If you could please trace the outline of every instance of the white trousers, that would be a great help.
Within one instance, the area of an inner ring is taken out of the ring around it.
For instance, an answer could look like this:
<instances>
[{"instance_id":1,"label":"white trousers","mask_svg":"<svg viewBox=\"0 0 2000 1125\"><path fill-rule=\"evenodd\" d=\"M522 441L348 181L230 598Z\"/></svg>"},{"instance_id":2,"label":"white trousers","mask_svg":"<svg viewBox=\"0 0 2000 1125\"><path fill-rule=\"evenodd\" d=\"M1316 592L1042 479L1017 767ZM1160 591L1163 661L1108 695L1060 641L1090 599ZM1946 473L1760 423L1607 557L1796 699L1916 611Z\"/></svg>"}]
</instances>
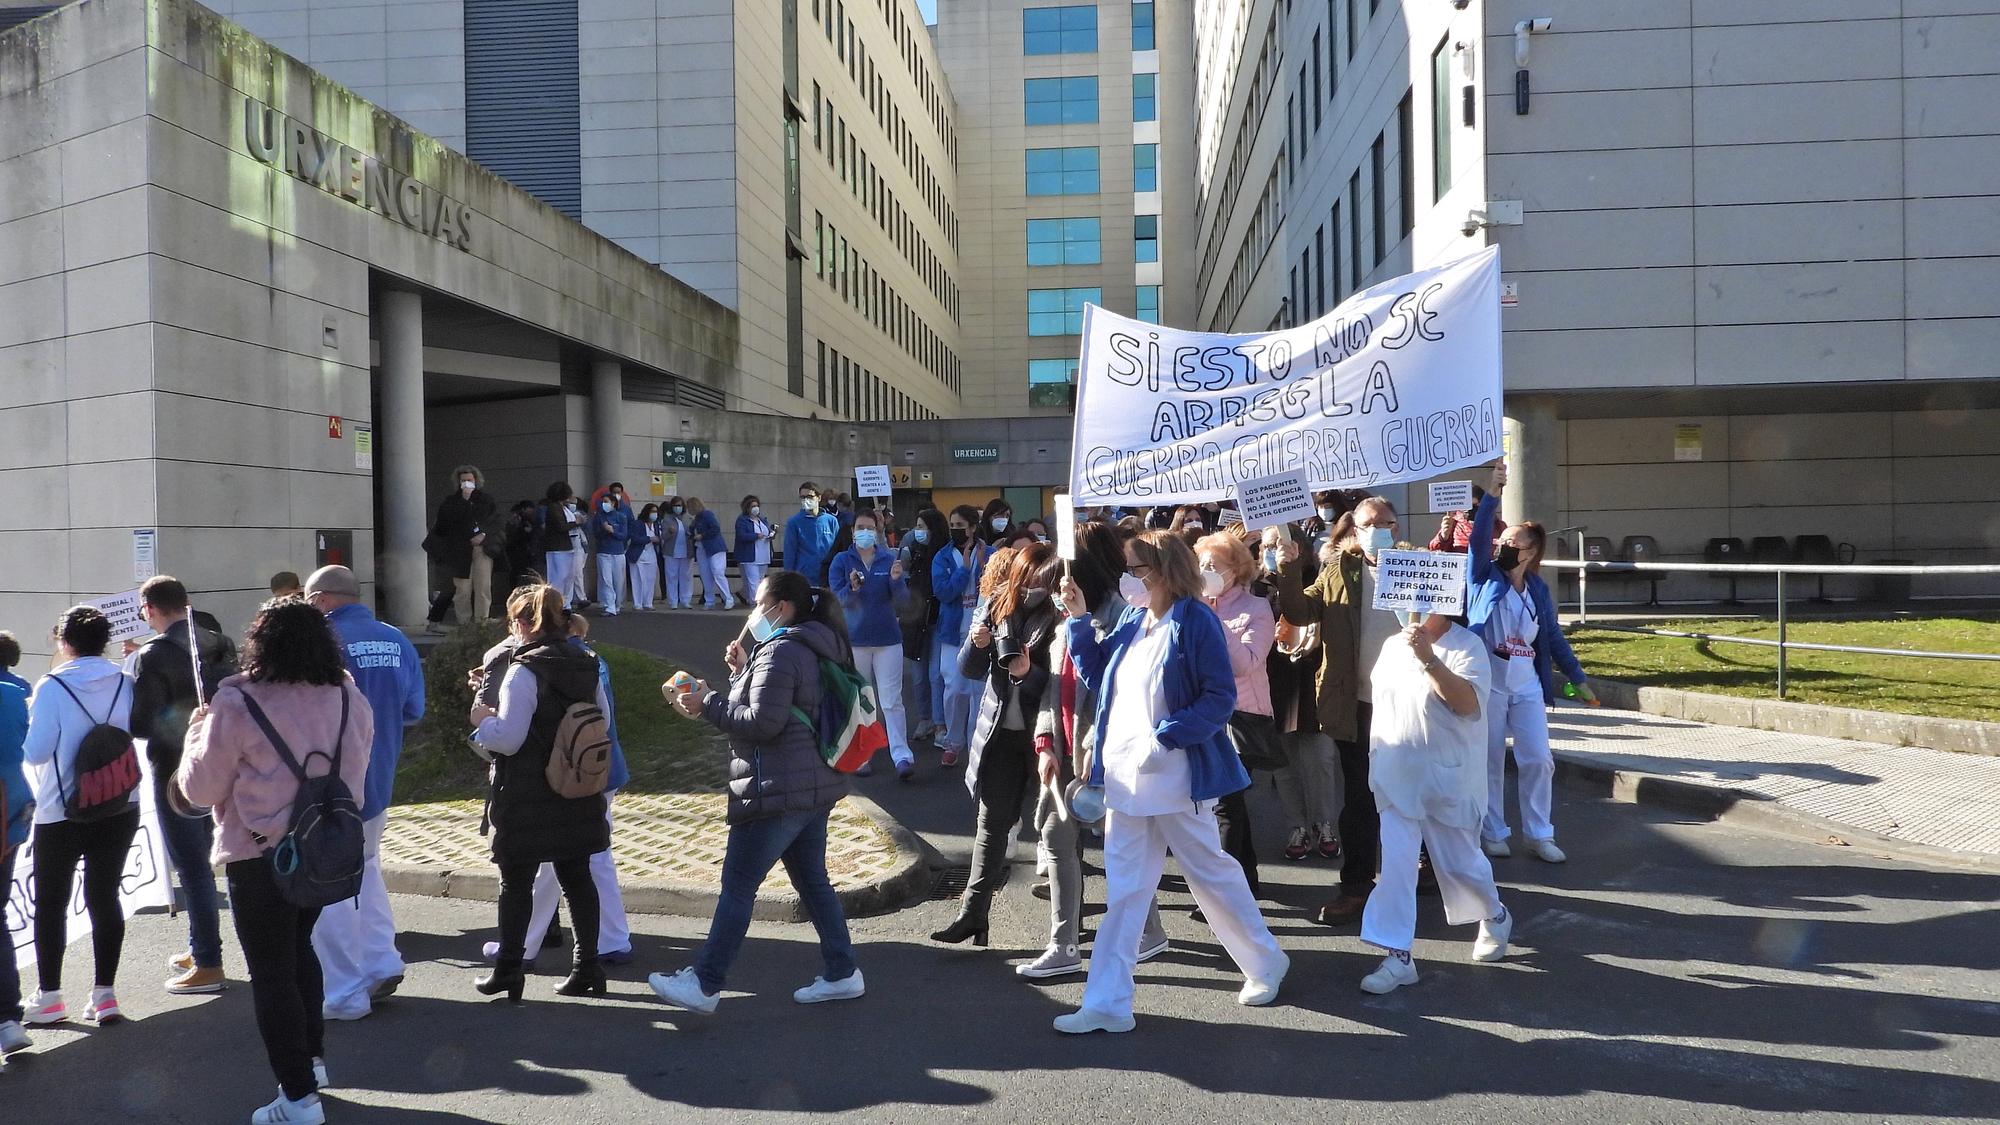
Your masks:
<instances>
[{"instance_id":1,"label":"white trousers","mask_svg":"<svg viewBox=\"0 0 2000 1125\"><path fill-rule=\"evenodd\" d=\"M854 647L853 652L856 668L875 688L884 717L892 760L898 764L913 761L914 756L907 742L907 717L903 699L903 646L899 644L870 647Z\"/></svg>"},{"instance_id":2,"label":"white trousers","mask_svg":"<svg viewBox=\"0 0 2000 1125\"><path fill-rule=\"evenodd\" d=\"M339 903L322 910L311 938L323 970L325 1004L335 1009L368 1008L368 993L381 981L404 974L405 966L396 947L396 929L380 865L380 845L387 818L386 810L364 823L364 867L360 892L356 901Z\"/></svg>"},{"instance_id":3,"label":"white trousers","mask_svg":"<svg viewBox=\"0 0 2000 1125\"><path fill-rule=\"evenodd\" d=\"M649 610L653 608L659 573L655 548L649 545L643 549L639 559L630 565L631 600L635 608Z\"/></svg>"},{"instance_id":4,"label":"white trousers","mask_svg":"<svg viewBox=\"0 0 2000 1125\"><path fill-rule=\"evenodd\" d=\"M710 607L723 604L733 608L736 600L726 581L727 554L723 552L702 555L700 562L703 589L704 605Z\"/></svg>"},{"instance_id":5,"label":"white trousers","mask_svg":"<svg viewBox=\"0 0 2000 1125\"><path fill-rule=\"evenodd\" d=\"M605 615L615 615L619 612L625 593L627 561L625 553L621 550L615 553L597 553L597 572L598 600Z\"/></svg>"},{"instance_id":6,"label":"white trousers","mask_svg":"<svg viewBox=\"0 0 2000 1125\"><path fill-rule=\"evenodd\" d=\"M1155 897L1167 854L1170 849L1211 929L1241 971L1254 980L1268 980L1279 971L1284 956L1264 920L1240 864L1222 850L1213 802L1204 802L1188 811L1150 816L1134 816L1108 811L1103 853L1107 884L1105 912L1094 939L1082 1007L1121 1016L1131 1016L1139 936Z\"/></svg>"},{"instance_id":7,"label":"white trousers","mask_svg":"<svg viewBox=\"0 0 2000 1125\"><path fill-rule=\"evenodd\" d=\"M564 591L565 597L571 605L579 605L588 599L585 573L588 556L586 548L579 543L573 547L570 553L573 561L569 580Z\"/></svg>"},{"instance_id":8,"label":"white trousers","mask_svg":"<svg viewBox=\"0 0 2000 1125\"><path fill-rule=\"evenodd\" d=\"M572 602L571 592L574 579L575 555L572 551L545 552L544 578L547 584L558 591L563 597L566 605Z\"/></svg>"},{"instance_id":9,"label":"white trousers","mask_svg":"<svg viewBox=\"0 0 2000 1125\"><path fill-rule=\"evenodd\" d=\"M1489 861L1480 847L1477 830L1447 826L1430 819L1414 820L1379 801L1381 850L1380 873L1363 913L1362 941L1387 950L1409 952L1414 940L1417 917L1416 890L1420 847L1427 849L1450 925L1461 925L1497 917L1502 910Z\"/></svg>"},{"instance_id":10,"label":"white trousers","mask_svg":"<svg viewBox=\"0 0 2000 1125\"><path fill-rule=\"evenodd\" d=\"M1488 801L1482 832L1487 839L1504 840L1508 835L1505 799L1505 767L1508 737L1511 733L1518 780L1518 796L1524 836L1532 840L1552 839L1555 833L1552 822L1552 792L1554 764L1549 742L1546 705L1539 685L1508 695L1495 690L1489 698L1488 717L1489 732Z\"/></svg>"},{"instance_id":11,"label":"white trousers","mask_svg":"<svg viewBox=\"0 0 2000 1125\"><path fill-rule=\"evenodd\" d=\"M666 559L666 581L665 598L671 608L686 608L692 605L692 560L684 557Z\"/></svg>"},{"instance_id":12,"label":"white trousers","mask_svg":"<svg viewBox=\"0 0 2000 1125\"><path fill-rule=\"evenodd\" d=\"M600 903L598 946L600 954L628 951L631 947L631 938L612 852L608 849L591 856L590 870ZM524 948L524 958L531 960L537 956L553 921L562 896L553 865L545 863L540 866L533 885L531 901L531 915ZM607 823L611 822L611 807L616 790L607 792Z\"/></svg>"},{"instance_id":13,"label":"white trousers","mask_svg":"<svg viewBox=\"0 0 2000 1125\"><path fill-rule=\"evenodd\" d=\"M738 562L742 578L742 598L746 603L755 604L758 590L768 565L752 562Z\"/></svg>"}]
</instances>

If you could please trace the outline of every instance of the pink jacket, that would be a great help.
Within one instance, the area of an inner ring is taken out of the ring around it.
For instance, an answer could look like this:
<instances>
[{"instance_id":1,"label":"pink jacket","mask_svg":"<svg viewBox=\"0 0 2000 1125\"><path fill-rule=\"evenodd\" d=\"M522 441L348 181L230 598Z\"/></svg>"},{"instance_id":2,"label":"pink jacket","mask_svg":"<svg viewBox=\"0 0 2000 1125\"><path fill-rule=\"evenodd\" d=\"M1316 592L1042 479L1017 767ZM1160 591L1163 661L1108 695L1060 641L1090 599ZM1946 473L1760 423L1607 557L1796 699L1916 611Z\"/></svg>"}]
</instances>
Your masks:
<instances>
[{"instance_id":1,"label":"pink jacket","mask_svg":"<svg viewBox=\"0 0 2000 1125\"><path fill-rule=\"evenodd\" d=\"M210 700L207 716L191 721L178 780L191 802L213 807L218 829L212 857L217 864L257 858L264 852L252 833L273 842L286 831L299 784L250 714L244 702L245 693L252 695L309 776L321 776L329 771L327 759L304 760L312 751L332 752L341 717L340 696L333 687L293 683L251 682L240 674L224 680ZM349 677L344 684L350 707L345 738L341 746L341 775L359 802L363 790L373 736L372 712L364 696Z\"/></svg>"},{"instance_id":2,"label":"pink jacket","mask_svg":"<svg viewBox=\"0 0 2000 1125\"><path fill-rule=\"evenodd\" d=\"M1218 599L1204 599L1215 612L1230 643L1229 651L1237 692L1236 710L1268 716L1274 715L1266 659L1275 641L1275 616L1267 599L1258 596L1242 585L1229 587Z\"/></svg>"}]
</instances>

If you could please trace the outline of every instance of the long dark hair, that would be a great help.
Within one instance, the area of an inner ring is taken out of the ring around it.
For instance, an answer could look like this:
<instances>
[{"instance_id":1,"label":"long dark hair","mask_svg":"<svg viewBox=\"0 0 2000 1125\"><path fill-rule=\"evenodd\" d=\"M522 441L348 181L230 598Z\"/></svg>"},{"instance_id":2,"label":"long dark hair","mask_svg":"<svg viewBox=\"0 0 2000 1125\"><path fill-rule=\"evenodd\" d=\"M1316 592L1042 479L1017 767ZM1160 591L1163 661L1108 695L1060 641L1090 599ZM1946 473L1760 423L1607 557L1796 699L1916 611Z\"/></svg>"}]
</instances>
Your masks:
<instances>
[{"instance_id":1,"label":"long dark hair","mask_svg":"<svg viewBox=\"0 0 2000 1125\"><path fill-rule=\"evenodd\" d=\"M251 682L297 683L321 686L341 686L346 680L346 671L338 644L325 617L299 597L284 597L265 602L250 625L241 650L240 669Z\"/></svg>"},{"instance_id":2,"label":"long dark hair","mask_svg":"<svg viewBox=\"0 0 2000 1125\"><path fill-rule=\"evenodd\" d=\"M1118 528L1106 523L1091 521L1078 528L1078 563L1083 565L1072 567L1072 574L1085 595L1089 608L1094 612L1117 588L1119 579L1125 572L1124 538Z\"/></svg>"},{"instance_id":3,"label":"long dark hair","mask_svg":"<svg viewBox=\"0 0 2000 1125\"><path fill-rule=\"evenodd\" d=\"M1032 542L1016 550L994 590L989 616L992 621L1003 621L1013 616L1016 610L1021 607L1024 594L1031 588L1050 589L1061 565L1052 545Z\"/></svg>"},{"instance_id":4,"label":"long dark hair","mask_svg":"<svg viewBox=\"0 0 2000 1125\"><path fill-rule=\"evenodd\" d=\"M1002 498L996 497L988 502L981 515L975 533L976 537L990 544L1000 537L994 529L992 521L995 517L1003 514L1007 516L1011 527L1013 511L1011 506Z\"/></svg>"},{"instance_id":5,"label":"long dark hair","mask_svg":"<svg viewBox=\"0 0 2000 1125\"><path fill-rule=\"evenodd\" d=\"M836 597L824 587L814 587L805 576L793 570L781 570L768 573L761 583L758 600L791 605L793 612L793 626L814 620L828 627L845 643L848 638L846 623Z\"/></svg>"}]
</instances>

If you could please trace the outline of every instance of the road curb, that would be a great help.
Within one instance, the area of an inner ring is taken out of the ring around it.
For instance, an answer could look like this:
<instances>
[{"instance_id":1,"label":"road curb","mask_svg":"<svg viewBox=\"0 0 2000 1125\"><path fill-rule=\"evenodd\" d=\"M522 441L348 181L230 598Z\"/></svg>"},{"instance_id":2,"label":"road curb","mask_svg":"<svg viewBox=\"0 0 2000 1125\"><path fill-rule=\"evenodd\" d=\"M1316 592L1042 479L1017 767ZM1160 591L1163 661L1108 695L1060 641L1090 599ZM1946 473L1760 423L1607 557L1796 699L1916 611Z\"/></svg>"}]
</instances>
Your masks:
<instances>
[{"instance_id":1,"label":"road curb","mask_svg":"<svg viewBox=\"0 0 2000 1125\"><path fill-rule=\"evenodd\" d=\"M1896 746L1914 746L1965 754L2000 756L2000 723L1891 713L1769 699L1730 696L1632 684L1626 681L1591 679L1591 686L1606 706L1686 721Z\"/></svg>"},{"instance_id":2,"label":"road curb","mask_svg":"<svg viewBox=\"0 0 2000 1125\"><path fill-rule=\"evenodd\" d=\"M846 799L873 821L893 842L897 858L893 870L883 878L837 891L844 911L850 918L890 912L910 902L929 881L929 864L916 835L867 797L851 792ZM498 901L498 877L491 865L470 869L418 864L384 864L383 879L390 893L491 902ZM710 917L715 912L719 889L668 879L624 879L619 886L628 913ZM803 921L809 918L797 894L788 888L778 891L760 891L751 916L760 921Z\"/></svg>"},{"instance_id":3,"label":"road curb","mask_svg":"<svg viewBox=\"0 0 2000 1125\"><path fill-rule=\"evenodd\" d=\"M1557 780L1571 787L1625 802L1669 809L1710 820L1836 847L1850 847L1891 858L2000 874L2000 856L1973 854L1906 841L1848 825L1784 805L1781 801L1736 788L1713 786L1648 772L1604 765L1577 754L1558 750L1554 752Z\"/></svg>"}]
</instances>

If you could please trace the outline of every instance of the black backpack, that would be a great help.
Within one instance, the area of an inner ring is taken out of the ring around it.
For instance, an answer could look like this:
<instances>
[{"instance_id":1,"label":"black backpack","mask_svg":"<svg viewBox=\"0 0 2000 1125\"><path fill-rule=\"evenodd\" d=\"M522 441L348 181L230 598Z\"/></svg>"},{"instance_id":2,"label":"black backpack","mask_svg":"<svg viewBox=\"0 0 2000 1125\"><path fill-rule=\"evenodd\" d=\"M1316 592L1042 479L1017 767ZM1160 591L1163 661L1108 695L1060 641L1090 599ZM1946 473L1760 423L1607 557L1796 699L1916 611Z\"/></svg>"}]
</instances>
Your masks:
<instances>
[{"instance_id":1,"label":"black backpack","mask_svg":"<svg viewBox=\"0 0 2000 1125\"><path fill-rule=\"evenodd\" d=\"M65 691L93 725L85 732L72 759L73 789L62 780L59 752L54 760L65 820L84 824L121 815L132 808L131 797L142 778L132 734L111 722L126 679L120 676L104 721L94 719L77 694L59 676L48 677Z\"/></svg>"},{"instance_id":2,"label":"black backpack","mask_svg":"<svg viewBox=\"0 0 2000 1125\"><path fill-rule=\"evenodd\" d=\"M308 751L303 761L296 757L271 724L263 710L247 692L242 693L250 715L300 784L286 833L273 844L255 837L270 859L276 888L286 901L301 908L318 908L359 896L364 862L364 822L349 788L339 775L350 708L349 696L344 686L341 690L341 721L332 751ZM316 757L330 761L329 771L321 777L308 777L304 763Z\"/></svg>"}]
</instances>

